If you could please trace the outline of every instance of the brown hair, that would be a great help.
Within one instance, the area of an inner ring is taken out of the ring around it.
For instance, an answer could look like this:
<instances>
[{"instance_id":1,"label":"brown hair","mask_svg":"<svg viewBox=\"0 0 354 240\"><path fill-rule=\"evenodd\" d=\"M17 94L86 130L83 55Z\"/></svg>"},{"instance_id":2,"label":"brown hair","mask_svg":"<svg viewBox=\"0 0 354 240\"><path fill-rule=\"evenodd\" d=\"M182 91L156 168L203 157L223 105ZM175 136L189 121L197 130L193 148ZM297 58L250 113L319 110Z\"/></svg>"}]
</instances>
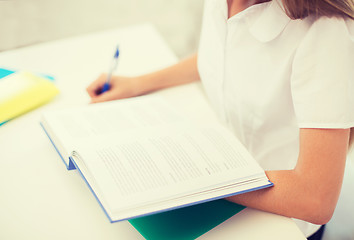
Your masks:
<instances>
[{"instance_id":1,"label":"brown hair","mask_svg":"<svg viewBox=\"0 0 354 240\"><path fill-rule=\"evenodd\" d=\"M354 137L354 128L350 128L350 134L349 138L348 149L351 149L349 150L353 151Z\"/></svg>"},{"instance_id":2,"label":"brown hair","mask_svg":"<svg viewBox=\"0 0 354 240\"><path fill-rule=\"evenodd\" d=\"M284 6L284 10L289 17L293 19L303 19L309 15L322 16L344 16L349 18L354 19L354 0L281 0Z\"/></svg>"}]
</instances>

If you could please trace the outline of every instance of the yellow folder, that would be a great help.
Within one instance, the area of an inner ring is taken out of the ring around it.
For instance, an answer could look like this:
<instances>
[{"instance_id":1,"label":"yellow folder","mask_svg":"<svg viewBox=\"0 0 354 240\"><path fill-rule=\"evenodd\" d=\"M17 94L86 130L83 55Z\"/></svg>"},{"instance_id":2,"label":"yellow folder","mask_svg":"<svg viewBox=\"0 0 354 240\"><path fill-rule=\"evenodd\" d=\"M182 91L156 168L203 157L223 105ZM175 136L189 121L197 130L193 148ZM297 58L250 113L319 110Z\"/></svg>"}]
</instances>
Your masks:
<instances>
[{"instance_id":1,"label":"yellow folder","mask_svg":"<svg viewBox=\"0 0 354 240\"><path fill-rule=\"evenodd\" d=\"M0 124L31 110L49 101L59 93L59 91L54 84L47 79L40 77L28 72L17 72L0 79Z\"/></svg>"}]
</instances>

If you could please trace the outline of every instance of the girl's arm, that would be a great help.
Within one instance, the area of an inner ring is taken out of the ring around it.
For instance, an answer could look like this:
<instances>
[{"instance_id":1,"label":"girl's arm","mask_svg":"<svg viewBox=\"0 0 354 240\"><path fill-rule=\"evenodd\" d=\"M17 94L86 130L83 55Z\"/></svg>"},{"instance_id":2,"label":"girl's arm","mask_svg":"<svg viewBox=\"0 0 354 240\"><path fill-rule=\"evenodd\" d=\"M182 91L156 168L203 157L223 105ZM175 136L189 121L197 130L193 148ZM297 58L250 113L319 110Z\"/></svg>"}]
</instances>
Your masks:
<instances>
[{"instance_id":1,"label":"girl's arm","mask_svg":"<svg viewBox=\"0 0 354 240\"><path fill-rule=\"evenodd\" d=\"M200 79L197 67L197 56L196 54L172 66L156 72L136 77L127 77L113 76L110 83L111 87L110 90L102 94L97 94L102 87L106 80L107 75L103 74L100 76L92 83L88 86L87 91L91 98L91 102L100 102L137 96L153 91L198 80Z\"/></svg>"},{"instance_id":2,"label":"girl's arm","mask_svg":"<svg viewBox=\"0 0 354 240\"><path fill-rule=\"evenodd\" d=\"M294 170L267 171L266 173L270 180L274 183L274 187L231 197L227 200L234 202L250 207L282 215L307 221L316 224L326 224L331 218L333 213L339 196L343 178L349 138L350 129L300 129L300 151L297 164Z\"/></svg>"}]
</instances>

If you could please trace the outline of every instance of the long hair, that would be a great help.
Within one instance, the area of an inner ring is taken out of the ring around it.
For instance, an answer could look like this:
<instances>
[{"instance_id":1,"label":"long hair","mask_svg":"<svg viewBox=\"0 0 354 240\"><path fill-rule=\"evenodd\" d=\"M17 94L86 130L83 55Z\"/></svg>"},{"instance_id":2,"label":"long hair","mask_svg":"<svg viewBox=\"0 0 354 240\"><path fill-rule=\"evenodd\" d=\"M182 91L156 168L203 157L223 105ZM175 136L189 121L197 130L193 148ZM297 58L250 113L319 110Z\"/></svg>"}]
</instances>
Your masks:
<instances>
[{"instance_id":1,"label":"long hair","mask_svg":"<svg viewBox=\"0 0 354 240\"><path fill-rule=\"evenodd\" d=\"M348 145L348 149L352 151L353 151L354 136L354 128L351 128L350 131L349 141Z\"/></svg>"},{"instance_id":2,"label":"long hair","mask_svg":"<svg viewBox=\"0 0 354 240\"><path fill-rule=\"evenodd\" d=\"M354 0L281 0L284 6L284 10L289 17L293 19L303 19L309 15L322 16L344 16L349 18L354 19Z\"/></svg>"}]
</instances>

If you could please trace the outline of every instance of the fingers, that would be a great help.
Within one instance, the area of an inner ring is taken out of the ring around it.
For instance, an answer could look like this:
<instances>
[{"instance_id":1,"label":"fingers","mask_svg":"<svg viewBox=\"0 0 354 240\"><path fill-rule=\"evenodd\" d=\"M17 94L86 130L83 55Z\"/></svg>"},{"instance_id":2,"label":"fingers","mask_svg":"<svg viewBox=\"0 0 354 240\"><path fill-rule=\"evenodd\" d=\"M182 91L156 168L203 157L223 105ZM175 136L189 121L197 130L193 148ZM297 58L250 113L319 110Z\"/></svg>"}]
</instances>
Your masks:
<instances>
[{"instance_id":1,"label":"fingers","mask_svg":"<svg viewBox=\"0 0 354 240\"><path fill-rule=\"evenodd\" d=\"M91 103L95 103L107 101L113 100L115 99L115 95L113 91L109 91L105 92L101 94L93 96L91 96Z\"/></svg>"},{"instance_id":2,"label":"fingers","mask_svg":"<svg viewBox=\"0 0 354 240\"><path fill-rule=\"evenodd\" d=\"M107 75L105 74L101 74L98 78L89 85L86 90L89 95L91 98L95 98L95 97L99 96L100 91L106 80Z\"/></svg>"},{"instance_id":3,"label":"fingers","mask_svg":"<svg viewBox=\"0 0 354 240\"><path fill-rule=\"evenodd\" d=\"M119 99L136 96L137 95L134 91L134 85L132 79L127 77L113 76L111 77L110 86L109 90L102 93L102 89L106 81L107 74L101 74L97 79L88 86L86 90L89 95L91 99L91 103L95 103L114 100Z\"/></svg>"}]
</instances>

